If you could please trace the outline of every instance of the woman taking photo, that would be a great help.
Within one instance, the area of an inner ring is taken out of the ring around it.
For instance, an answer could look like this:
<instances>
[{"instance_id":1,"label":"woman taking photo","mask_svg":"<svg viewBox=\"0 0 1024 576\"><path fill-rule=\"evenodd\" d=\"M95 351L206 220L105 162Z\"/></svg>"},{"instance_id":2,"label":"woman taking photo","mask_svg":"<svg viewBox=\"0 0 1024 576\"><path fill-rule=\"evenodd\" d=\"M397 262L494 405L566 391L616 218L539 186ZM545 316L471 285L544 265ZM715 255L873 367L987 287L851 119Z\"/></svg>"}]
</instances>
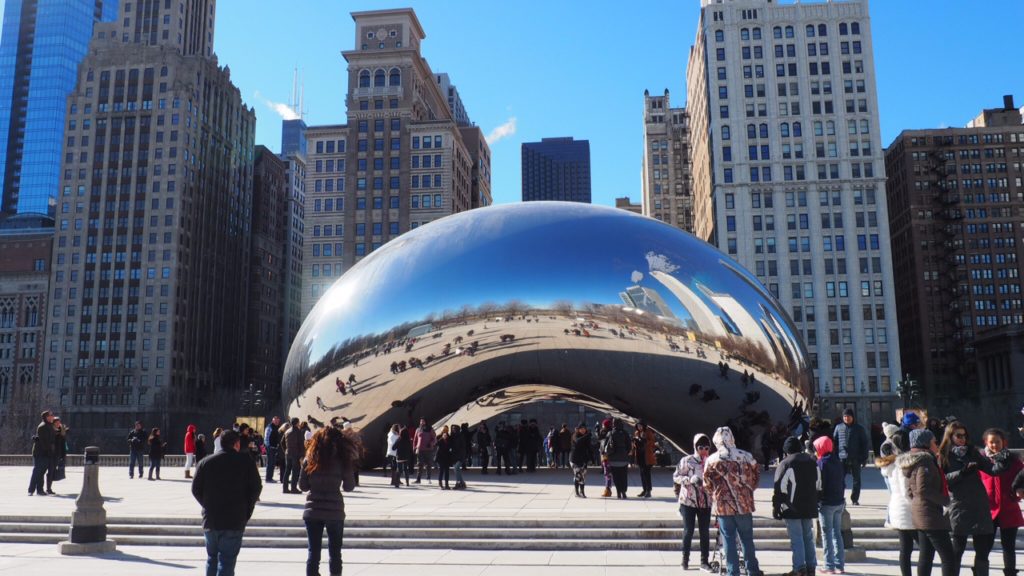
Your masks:
<instances>
[{"instance_id":1,"label":"woman taking photo","mask_svg":"<svg viewBox=\"0 0 1024 576\"><path fill-rule=\"evenodd\" d=\"M348 492L355 488L355 471L361 449L357 440L332 425L316 431L305 451L305 461L300 468L299 487L304 492L308 492L303 516L308 538L307 576L319 576L323 533L327 531L329 567L331 576L340 576L342 572L341 550L345 515L343 497L340 490Z\"/></svg>"},{"instance_id":2,"label":"woman taking photo","mask_svg":"<svg viewBox=\"0 0 1024 576\"><path fill-rule=\"evenodd\" d=\"M981 479L988 497L990 516L995 527L999 529L1004 565L1003 572L1005 576L1016 576L1016 538L1019 527L1024 526L1024 519L1019 504L1024 496L1024 487L1018 482L1017 488L1012 485L1024 469L1024 465L1018 457L1007 449L1006 433L999 429L987 429L983 436L985 456L993 463L992 473L981 471ZM985 555L993 548L995 534L993 530L988 537ZM980 555L983 544L979 543L980 538L975 539L976 554Z\"/></svg>"},{"instance_id":3,"label":"woman taking photo","mask_svg":"<svg viewBox=\"0 0 1024 576\"><path fill-rule=\"evenodd\" d=\"M939 465L945 475L950 495L950 504L947 511L951 526L954 551L959 565L966 547L968 536L973 537L975 554L974 573L980 575L988 574L989 565L988 556L992 546L994 529L989 510L989 500L979 472L992 473L992 462L970 443L966 427L957 420L946 426L938 457Z\"/></svg>"},{"instance_id":4,"label":"woman taking photo","mask_svg":"<svg viewBox=\"0 0 1024 576\"><path fill-rule=\"evenodd\" d=\"M576 497L586 498L585 491L585 483L587 467L592 458L591 453L591 436L584 422L580 422L575 432L571 438L571 445L570 462L573 473Z\"/></svg>"}]
</instances>

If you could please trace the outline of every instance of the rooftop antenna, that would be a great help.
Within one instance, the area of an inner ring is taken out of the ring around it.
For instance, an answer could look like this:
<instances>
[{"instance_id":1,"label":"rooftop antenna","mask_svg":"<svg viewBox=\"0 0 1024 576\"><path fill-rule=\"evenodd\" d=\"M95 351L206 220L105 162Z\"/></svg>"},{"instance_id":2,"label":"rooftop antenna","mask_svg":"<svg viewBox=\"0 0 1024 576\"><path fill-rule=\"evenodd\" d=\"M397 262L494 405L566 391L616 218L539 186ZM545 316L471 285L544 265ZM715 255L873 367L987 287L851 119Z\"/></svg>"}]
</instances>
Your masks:
<instances>
[{"instance_id":1,"label":"rooftop antenna","mask_svg":"<svg viewBox=\"0 0 1024 576\"><path fill-rule=\"evenodd\" d=\"M300 82L298 110L297 111L299 115L300 119L304 120L306 113L304 105L304 76Z\"/></svg>"}]
</instances>

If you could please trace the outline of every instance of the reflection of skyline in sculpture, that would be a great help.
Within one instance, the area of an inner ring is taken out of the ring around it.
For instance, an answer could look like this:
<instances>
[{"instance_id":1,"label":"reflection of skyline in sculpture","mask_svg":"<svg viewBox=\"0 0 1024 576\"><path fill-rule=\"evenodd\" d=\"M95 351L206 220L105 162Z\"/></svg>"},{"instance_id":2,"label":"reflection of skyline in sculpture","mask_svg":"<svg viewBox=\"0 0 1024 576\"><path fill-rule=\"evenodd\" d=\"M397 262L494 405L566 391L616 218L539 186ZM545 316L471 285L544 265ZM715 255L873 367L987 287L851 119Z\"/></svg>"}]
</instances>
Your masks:
<instances>
[{"instance_id":1,"label":"reflection of skyline in sculpture","mask_svg":"<svg viewBox=\"0 0 1024 576\"><path fill-rule=\"evenodd\" d=\"M730 422L746 431L765 422L785 420L796 401L808 405L811 393L806 354L794 326L766 291L735 269L722 270L723 255L711 246L661 222L619 210L575 203L536 202L483 208L444 218L405 234L367 257L343 275L318 303L298 334L286 365L283 392L289 415L321 423L343 415L361 429L367 446L379 446L391 423L414 423L422 416L432 423L462 408L520 386L569 391L558 393L644 420L678 445L687 446L692 435ZM745 388L738 377L726 378L719 369L723 360L732 371L756 374ZM429 323L433 330L413 338L409 332ZM535 393L525 389L515 397L523 401ZM727 331L724 316L729 320L741 337ZM757 401L744 402L753 391Z\"/></svg>"}]
</instances>

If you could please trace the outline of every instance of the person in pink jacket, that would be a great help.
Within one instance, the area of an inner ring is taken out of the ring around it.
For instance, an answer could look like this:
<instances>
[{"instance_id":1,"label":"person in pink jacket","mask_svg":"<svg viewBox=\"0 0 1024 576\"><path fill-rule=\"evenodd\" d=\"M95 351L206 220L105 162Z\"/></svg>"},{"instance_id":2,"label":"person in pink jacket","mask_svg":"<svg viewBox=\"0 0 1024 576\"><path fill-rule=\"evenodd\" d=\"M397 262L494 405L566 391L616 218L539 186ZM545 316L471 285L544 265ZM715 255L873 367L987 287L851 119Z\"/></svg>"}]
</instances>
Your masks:
<instances>
[{"instance_id":1,"label":"person in pink jacket","mask_svg":"<svg viewBox=\"0 0 1024 576\"><path fill-rule=\"evenodd\" d=\"M188 424L184 440L184 452L186 456L185 469L185 478L191 478L191 470L195 463L195 447L196 427L192 424Z\"/></svg>"}]
</instances>

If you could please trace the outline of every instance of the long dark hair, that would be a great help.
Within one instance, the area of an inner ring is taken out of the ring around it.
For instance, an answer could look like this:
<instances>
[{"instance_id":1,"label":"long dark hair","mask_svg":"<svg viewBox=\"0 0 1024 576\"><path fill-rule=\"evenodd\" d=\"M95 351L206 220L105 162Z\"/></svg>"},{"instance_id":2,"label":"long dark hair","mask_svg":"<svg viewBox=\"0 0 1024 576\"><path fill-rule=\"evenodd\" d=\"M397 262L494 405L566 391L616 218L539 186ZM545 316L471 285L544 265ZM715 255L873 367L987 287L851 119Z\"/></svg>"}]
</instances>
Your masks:
<instances>
[{"instance_id":1,"label":"long dark hair","mask_svg":"<svg viewBox=\"0 0 1024 576\"><path fill-rule=\"evenodd\" d=\"M158 427L154 427L153 429L152 427L151 433L148 440L151 441L155 438L158 438L160 434L160 430Z\"/></svg>"},{"instance_id":2,"label":"long dark hair","mask_svg":"<svg viewBox=\"0 0 1024 576\"><path fill-rule=\"evenodd\" d=\"M938 461L941 469L944 471L948 470L950 452L955 445L953 437L957 431L962 429L966 439L968 439L967 446L970 446L968 432L966 426L957 420L949 423L945 428L942 440L939 448Z\"/></svg>"},{"instance_id":3,"label":"long dark hair","mask_svg":"<svg viewBox=\"0 0 1024 576\"><path fill-rule=\"evenodd\" d=\"M310 440L306 449L306 462L305 469L307 474L312 474L332 460L339 460L343 468L354 468L358 463L362 449L360 440L356 434L346 433L333 426L327 426L316 431Z\"/></svg>"}]
</instances>

